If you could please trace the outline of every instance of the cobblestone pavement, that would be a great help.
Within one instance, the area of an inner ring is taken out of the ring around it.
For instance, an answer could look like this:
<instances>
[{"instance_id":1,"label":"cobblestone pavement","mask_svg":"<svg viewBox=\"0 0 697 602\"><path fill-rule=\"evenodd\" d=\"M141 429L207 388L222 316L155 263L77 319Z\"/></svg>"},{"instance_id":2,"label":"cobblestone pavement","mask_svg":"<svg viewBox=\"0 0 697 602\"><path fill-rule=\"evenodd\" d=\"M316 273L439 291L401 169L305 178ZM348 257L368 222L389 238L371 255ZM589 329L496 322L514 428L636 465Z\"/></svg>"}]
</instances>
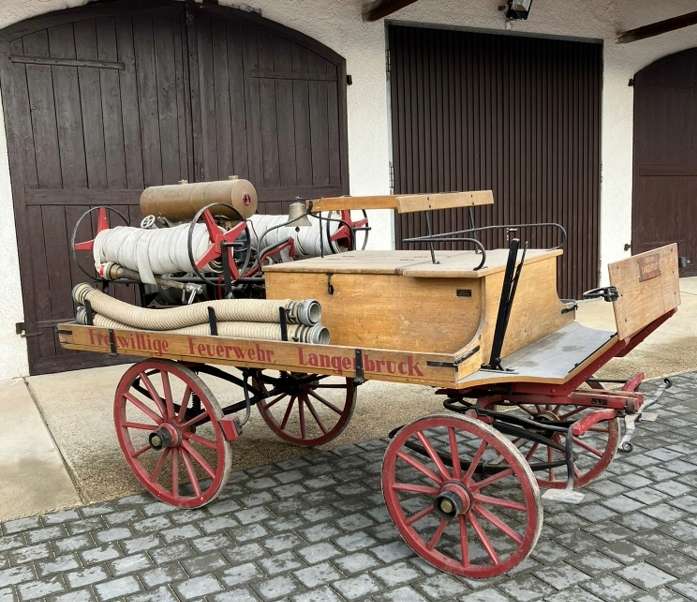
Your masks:
<instances>
[{"instance_id":1,"label":"cobblestone pavement","mask_svg":"<svg viewBox=\"0 0 697 602\"><path fill-rule=\"evenodd\" d=\"M508 576L478 583L441 574L414 556L399 538L383 506L378 477L386 441L379 440L329 451L311 450L301 458L233 474L225 491L215 503L195 511L177 510L140 495L48 515L6 522L0 533L0 602L19 599L76 600L281 600L328 602L335 600L408 601L436 600L503 601L518 600L591 601L628 599L642 602L697 599L697 375L680 375L660 405L658 422L642 423L633 454L619 457L602 478L589 486L583 504L575 506L544 502L545 525L533 555Z\"/></svg>"}]
</instances>

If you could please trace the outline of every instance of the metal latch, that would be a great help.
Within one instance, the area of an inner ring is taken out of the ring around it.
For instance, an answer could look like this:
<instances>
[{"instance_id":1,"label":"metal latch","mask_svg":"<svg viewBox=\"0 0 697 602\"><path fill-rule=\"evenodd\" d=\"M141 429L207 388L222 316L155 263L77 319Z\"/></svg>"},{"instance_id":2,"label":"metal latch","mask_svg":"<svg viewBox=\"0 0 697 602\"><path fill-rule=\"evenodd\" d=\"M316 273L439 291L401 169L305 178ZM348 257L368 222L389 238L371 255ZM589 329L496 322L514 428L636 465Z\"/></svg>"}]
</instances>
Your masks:
<instances>
[{"instance_id":1,"label":"metal latch","mask_svg":"<svg viewBox=\"0 0 697 602\"><path fill-rule=\"evenodd\" d=\"M23 338L26 338L25 322L17 322L16 325L16 334Z\"/></svg>"}]
</instances>

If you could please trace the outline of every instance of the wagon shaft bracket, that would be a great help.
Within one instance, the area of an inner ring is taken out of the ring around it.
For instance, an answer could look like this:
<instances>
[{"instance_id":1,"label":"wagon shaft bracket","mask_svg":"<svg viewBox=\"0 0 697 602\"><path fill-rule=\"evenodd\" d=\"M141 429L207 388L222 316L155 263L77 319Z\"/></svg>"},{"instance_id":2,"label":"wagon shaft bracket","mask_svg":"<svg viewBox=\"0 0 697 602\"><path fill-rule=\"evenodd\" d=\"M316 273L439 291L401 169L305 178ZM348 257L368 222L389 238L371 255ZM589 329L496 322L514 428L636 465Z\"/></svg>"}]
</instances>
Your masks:
<instances>
[{"instance_id":1,"label":"wagon shaft bracket","mask_svg":"<svg viewBox=\"0 0 697 602\"><path fill-rule=\"evenodd\" d=\"M365 379L363 361L363 354L361 349L355 349L355 371L354 384L359 385L364 383Z\"/></svg>"},{"instance_id":2,"label":"wagon shaft bracket","mask_svg":"<svg viewBox=\"0 0 697 602\"><path fill-rule=\"evenodd\" d=\"M625 431L618 447L619 451L623 453L629 453L634 450L631 441L636 431L636 423L640 421L645 411L660 400L665 391L672 386L672 381L666 377L662 384L658 387L653 396L642 405L639 412L625 415L624 419Z\"/></svg>"}]
</instances>

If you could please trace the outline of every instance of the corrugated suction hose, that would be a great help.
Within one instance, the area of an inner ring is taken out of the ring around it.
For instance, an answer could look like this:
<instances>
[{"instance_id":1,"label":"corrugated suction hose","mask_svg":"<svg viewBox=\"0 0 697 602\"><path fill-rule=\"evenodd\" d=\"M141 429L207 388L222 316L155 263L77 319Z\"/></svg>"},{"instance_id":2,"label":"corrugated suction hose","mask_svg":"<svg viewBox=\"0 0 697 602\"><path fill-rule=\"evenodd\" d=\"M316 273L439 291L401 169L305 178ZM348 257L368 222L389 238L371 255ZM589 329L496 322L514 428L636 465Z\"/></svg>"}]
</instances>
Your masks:
<instances>
[{"instance_id":1,"label":"corrugated suction hose","mask_svg":"<svg viewBox=\"0 0 697 602\"><path fill-rule=\"evenodd\" d=\"M282 340L280 324L252 322L217 322L218 335L233 338L271 340ZM329 344L330 338L328 329L320 324L310 326L299 324L290 324L287 329L288 340L302 343L317 344ZM169 330L168 333L196 336L210 336L210 327L207 323ZM93 318L93 326L112 329L130 330L134 328L127 325L96 314ZM78 322L87 323L84 307L78 310L77 317Z\"/></svg>"},{"instance_id":2,"label":"corrugated suction hose","mask_svg":"<svg viewBox=\"0 0 697 602\"><path fill-rule=\"evenodd\" d=\"M86 283L75 285L73 292L73 298L78 305L83 305L88 300L94 312L130 327L161 331L178 329L201 324L207 324L209 317L208 308L212 307L219 322L253 322L280 323L279 308L286 308L289 324L316 325L321 320L321 305L314 299L299 300L230 299L201 302L189 305L163 309L152 309L135 306L109 296Z\"/></svg>"}]
</instances>

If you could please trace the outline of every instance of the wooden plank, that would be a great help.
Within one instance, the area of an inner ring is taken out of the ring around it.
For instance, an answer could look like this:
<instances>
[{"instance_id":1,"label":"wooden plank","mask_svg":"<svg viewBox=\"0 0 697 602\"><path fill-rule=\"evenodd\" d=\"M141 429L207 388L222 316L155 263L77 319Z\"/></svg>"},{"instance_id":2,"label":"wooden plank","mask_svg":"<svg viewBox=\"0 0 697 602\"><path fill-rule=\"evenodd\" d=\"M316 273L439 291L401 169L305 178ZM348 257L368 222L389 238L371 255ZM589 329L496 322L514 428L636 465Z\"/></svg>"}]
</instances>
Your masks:
<instances>
[{"instance_id":1,"label":"wooden plank","mask_svg":"<svg viewBox=\"0 0 697 602\"><path fill-rule=\"evenodd\" d=\"M227 24L227 44L228 66L228 94L230 105L231 119L232 153L234 173L243 177L249 175L249 169L247 133L247 121L248 117L245 97L244 74L244 46L242 41L244 34L241 24L231 22Z\"/></svg>"},{"instance_id":2,"label":"wooden plank","mask_svg":"<svg viewBox=\"0 0 697 602\"><path fill-rule=\"evenodd\" d=\"M325 374L350 377L355 375L355 358L356 348L333 345L310 345L287 342L235 339L223 337L197 337L150 331L114 330L116 350L119 355L142 357L159 357L198 363L209 363L242 367L285 369L297 372ZM390 381L430 384L446 386L455 383L456 370L451 366L434 364L453 362L453 355L386 350L366 346L363 350L363 367L366 378ZM58 324L58 333L62 348L102 353L111 353L110 335L107 329L67 323Z\"/></svg>"},{"instance_id":3,"label":"wooden plank","mask_svg":"<svg viewBox=\"0 0 697 602\"><path fill-rule=\"evenodd\" d=\"M214 124L215 145L217 162L217 168L211 175L216 179L224 179L231 175L241 175L234 169L232 144L233 138L236 134L233 130L231 123L231 99L230 92L235 85L231 85L230 79L231 75L228 60L228 40L227 23L211 23L210 34L212 38L213 86L212 101L214 105L214 112L211 117ZM204 60L211 60L207 55Z\"/></svg>"},{"instance_id":4,"label":"wooden plank","mask_svg":"<svg viewBox=\"0 0 697 602\"><path fill-rule=\"evenodd\" d=\"M405 195L353 196L322 198L311 201L310 209L315 212L330 211L346 209L393 209L400 213L406 213L462 207L470 207L494 204L493 193L489 190L477 191Z\"/></svg>"},{"instance_id":5,"label":"wooden plank","mask_svg":"<svg viewBox=\"0 0 697 602\"><path fill-rule=\"evenodd\" d=\"M120 62L115 62L95 60L69 58L65 58L21 56L10 56L10 61L14 63L24 64L75 67L79 68L83 67L101 69L125 70L125 65Z\"/></svg>"},{"instance_id":6,"label":"wooden plank","mask_svg":"<svg viewBox=\"0 0 697 602\"><path fill-rule=\"evenodd\" d=\"M44 189L28 190L26 196L26 205L62 205L82 205L86 204L99 205L109 205L126 203L131 204L138 204L142 189L123 190L113 189L70 188L58 189L42 188Z\"/></svg>"},{"instance_id":7,"label":"wooden plank","mask_svg":"<svg viewBox=\"0 0 697 602\"><path fill-rule=\"evenodd\" d=\"M260 120L262 180L261 186L277 186L281 184L280 180L278 134L276 96L275 82L271 80L259 80L260 109Z\"/></svg>"},{"instance_id":8,"label":"wooden plank","mask_svg":"<svg viewBox=\"0 0 697 602\"><path fill-rule=\"evenodd\" d=\"M297 184L301 186L311 186L313 181L312 176L312 148L310 122L309 101L309 84L305 81L294 81L292 98L293 102L294 129Z\"/></svg>"},{"instance_id":9,"label":"wooden plank","mask_svg":"<svg viewBox=\"0 0 697 602\"><path fill-rule=\"evenodd\" d=\"M310 81L308 84L309 88L309 113L312 150L312 179L314 186L326 186L330 184L329 141L327 128L328 124L327 94L326 85L319 82Z\"/></svg>"},{"instance_id":10,"label":"wooden plank","mask_svg":"<svg viewBox=\"0 0 697 602\"><path fill-rule=\"evenodd\" d=\"M676 308L680 303L677 244L672 244L639 254L627 259L609 264L610 283L617 288L620 296L613 304L618 336L623 340L634 334L659 317Z\"/></svg>"}]
</instances>

